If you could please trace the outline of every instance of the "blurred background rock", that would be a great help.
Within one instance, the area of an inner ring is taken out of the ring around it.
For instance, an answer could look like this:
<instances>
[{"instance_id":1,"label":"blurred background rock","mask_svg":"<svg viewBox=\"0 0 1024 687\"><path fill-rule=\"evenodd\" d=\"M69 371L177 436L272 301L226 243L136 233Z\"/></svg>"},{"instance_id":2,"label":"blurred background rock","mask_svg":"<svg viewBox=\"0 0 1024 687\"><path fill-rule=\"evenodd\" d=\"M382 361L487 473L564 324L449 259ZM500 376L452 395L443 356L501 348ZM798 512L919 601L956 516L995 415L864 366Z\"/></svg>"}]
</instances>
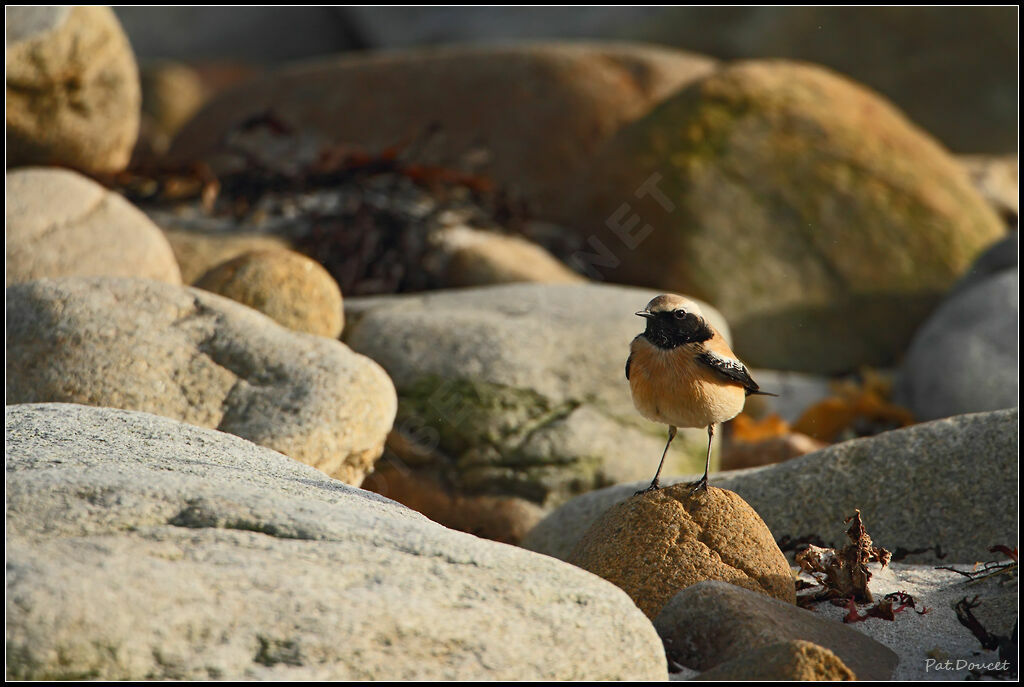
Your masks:
<instances>
[{"instance_id":1,"label":"blurred background rock","mask_svg":"<svg viewBox=\"0 0 1024 687\"><path fill-rule=\"evenodd\" d=\"M666 45L724 59L778 57L810 61L832 68L882 93L955 152L997 153L1017 150L1017 7L594 7L590 8L384 7L312 8L123 7L115 9L140 60L155 58L210 62L233 61L262 65L353 50L397 48L439 44L557 38L634 40Z\"/></svg>"}]
</instances>

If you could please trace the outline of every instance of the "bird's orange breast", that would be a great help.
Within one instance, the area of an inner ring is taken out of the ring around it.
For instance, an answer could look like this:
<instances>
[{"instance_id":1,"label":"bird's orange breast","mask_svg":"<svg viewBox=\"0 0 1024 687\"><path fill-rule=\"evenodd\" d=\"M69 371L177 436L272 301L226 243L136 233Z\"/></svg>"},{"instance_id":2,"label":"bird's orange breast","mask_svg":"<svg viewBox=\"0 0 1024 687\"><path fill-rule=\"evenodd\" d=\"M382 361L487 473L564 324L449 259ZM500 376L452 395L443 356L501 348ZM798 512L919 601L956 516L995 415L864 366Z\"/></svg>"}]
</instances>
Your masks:
<instances>
[{"instance_id":1,"label":"bird's orange breast","mask_svg":"<svg viewBox=\"0 0 1024 687\"><path fill-rule=\"evenodd\" d=\"M691 344L669 349L660 349L639 335L632 343L629 382L634 405L643 416L655 422L680 427L703 427L731 419L742 411L746 395L742 386L724 380L696 359L700 344Z\"/></svg>"}]
</instances>

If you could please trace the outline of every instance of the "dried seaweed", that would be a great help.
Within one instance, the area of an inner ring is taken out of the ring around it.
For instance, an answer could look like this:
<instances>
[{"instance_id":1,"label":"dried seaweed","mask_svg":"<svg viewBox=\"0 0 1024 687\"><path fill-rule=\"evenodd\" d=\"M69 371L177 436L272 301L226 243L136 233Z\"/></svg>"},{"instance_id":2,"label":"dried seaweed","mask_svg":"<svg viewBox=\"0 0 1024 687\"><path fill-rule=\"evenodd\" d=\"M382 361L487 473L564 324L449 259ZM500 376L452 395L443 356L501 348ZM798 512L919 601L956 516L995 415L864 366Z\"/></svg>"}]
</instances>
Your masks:
<instances>
[{"instance_id":1,"label":"dried seaweed","mask_svg":"<svg viewBox=\"0 0 1024 687\"><path fill-rule=\"evenodd\" d=\"M172 167L153 164L100 179L144 209L181 213L184 209L250 229L285 233L295 248L323 264L337 281L346 295L415 292L443 286L429 269L434 233L447 226L463 225L495 232L524 234L529 210L519 198L476 170L480 151L471 151L442 165L423 162L424 150L442 133L436 125L428 125L417 135L375 152L351 145L321 143L270 110L245 119L229 130L210 157L220 160L218 176L205 164Z\"/></svg>"},{"instance_id":2,"label":"dried seaweed","mask_svg":"<svg viewBox=\"0 0 1024 687\"><path fill-rule=\"evenodd\" d=\"M972 581L976 581L1000 574L1009 574L1018 571L1018 547L1011 548L1004 545L994 545L987 550L992 553L1002 553L1010 560L998 561L989 561L982 563L976 563L971 570L961 570L951 566L937 566L937 569L948 570L966 577Z\"/></svg>"},{"instance_id":3,"label":"dried seaweed","mask_svg":"<svg viewBox=\"0 0 1024 687\"><path fill-rule=\"evenodd\" d=\"M795 560L801 569L815 576L824 589L814 595L817 600L830 599L850 599L862 603L873 603L874 599L868 586L871 576L867 563L875 561L885 567L891 561L891 552L881 547L875 546L864 528L859 510L845 520L850 526L846 533L851 542L838 553L833 549L811 545L796 555Z\"/></svg>"}]
</instances>

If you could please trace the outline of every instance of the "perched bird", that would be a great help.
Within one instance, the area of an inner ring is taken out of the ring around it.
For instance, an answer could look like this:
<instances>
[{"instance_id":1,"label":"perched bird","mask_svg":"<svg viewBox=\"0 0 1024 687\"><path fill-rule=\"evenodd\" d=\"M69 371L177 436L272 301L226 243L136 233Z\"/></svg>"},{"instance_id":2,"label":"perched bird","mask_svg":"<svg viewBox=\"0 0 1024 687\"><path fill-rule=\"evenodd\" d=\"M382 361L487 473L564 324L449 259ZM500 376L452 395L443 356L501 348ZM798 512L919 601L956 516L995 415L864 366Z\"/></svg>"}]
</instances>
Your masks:
<instances>
[{"instance_id":1,"label":"perched bird","mask_svg":"<svg viewBox=\"0 0 1024 687\"><path fill-rule=\"evenodd\" d=\"M719 333L705 320L697 304L678 295L664 294L650 300L645 309L634 314L646 319L646 330L633 339L625 369L635 407L647 419L668 425L668 440L656 473L649 487L637 494L659 489L659 477L669 447L679 427L707 427L708 446L704 476L693 487L692 493L700 489L706 489L712 441L715 424L732 419L742 411L747 396L754 394L775 395L762 391Z\"/></svg>"}]
</instances>

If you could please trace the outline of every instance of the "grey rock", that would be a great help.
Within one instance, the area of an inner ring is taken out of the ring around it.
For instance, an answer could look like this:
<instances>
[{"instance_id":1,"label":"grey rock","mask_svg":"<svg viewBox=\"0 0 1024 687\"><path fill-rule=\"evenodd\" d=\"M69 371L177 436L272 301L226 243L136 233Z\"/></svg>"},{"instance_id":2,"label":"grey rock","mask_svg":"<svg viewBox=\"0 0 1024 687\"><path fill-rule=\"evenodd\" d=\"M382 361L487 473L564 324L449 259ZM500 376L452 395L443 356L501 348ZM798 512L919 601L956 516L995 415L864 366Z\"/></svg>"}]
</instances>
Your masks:
<instances>
[{"instance_id":1,"label":"grey rock","mask_svg":"<svg viewBox=\"0 0 1024 687\"><path fill-rule=\"evenodd\" d=\"M1019 243L1019 236L1017 232L1013 232L991 246L977 258L971 267L956 284L951 293L956 294L977 284L998 273L1018 267Z\"/></svg>"},{"instance_id":2,"label":"grey rock","mask_svg":"<svg viewBox=\"0 0 1024 687\"><path fill-rule=\"evenodd\" d=\"M75 277L31 282L10 287L7 292L7 402L12 403L58 401L140 410L235 434L274 449L357 486L380 455L397 407L393 385L379 365L334 340L288 330L252 309L199 289L178 287L148 280Z\"/></svg>"},{"instance_id":3,"label":"grey rock","mask_svg":"<svg viewBox=\"0 0 1024 687\"><path fill-rule=\"evenodd\" d=\"M666 428L644 420L633 408L624 369L629 343L643 328L635 315L657 292L609 285L554 285L518 284L430 293L422 296L346 299L346 342L355 350L376 359L391 375L399 394L398 430L407 435L426 433L425 459L407 454L397 456L414 469L438 473L459 492L513 495L550 508L571 495L617 482L652 477L665 442ZM704 430L681 430L666 463L666 475L703 468L708 436ZM710 306L701 305L713 325L728 336L726 324ZM406 501L397 493L385 494Z\"/></svg>"},{"instance_id":4,"label":"grey rock","mask_svg":"<svg viewBox=\"0 0 1024 687\"><path fill-rule=\"evenodd\" d=\"M17 283L48 277L75 276L120 276L139 277L180 284L181 274L170 245L158 227L142 212L118 194L111 192L92 180L73 171L55 168L22 168L6 173L6 284Z\"/></svg>"},{"instance_id":5,"label":"grey rock","mask_svg":"<svg viewBox=\"0 0 1024 687\"><path fill-rule=\"evenodd\" d=\"M954 294L938 308L916 333L904 361L894 392L895 399L909 408L916 418L925 420L1016 406L1018 402L1018 369L1017 331L1019 320L1019 277L1016 268L1000 272ZM1005 245L998 250L1005 253Z\"/></svg>"},{"instance_id":6,"label":"grey rock","mask_svg":"<svg viewBox=\"0 0 1024 687\"><path fill-rule=\"evenodd\" d=\"M143 413L65 404L13 405L6 408L7 580L7 677L12 679L433 680L665 680L666 670L662 646L650 623L619 589L572 566L518 549L448 530L389 500L345 485L284 456L232 436Z\"/></svg>"},{"instance_id":7,"label":"grey rock","mask_svg":"<svg viewBox=\"0 0 1024 687\"><path fill-rule=\"evenodd\" d=\"M989 545L1016 540L1018 410L1012 409L952 417L843 443L779 464L713 475L710 484L736 492L757 511L785 551L796 540L815 536L830 546L846 544L844 519L860 508L866 529L875 542L909 561L942 564L957 560L980 560L989 556ZM595 491L569 501L540 522L523 540L524 547L565 560L591 523L611 506L631 496L642 481ZM665 485L696 478L685 477L662 480Z\"/></svg>"},{"instance_id":8,"label":"grey rock","mask_svg":"<svg viewBox=\"0 0 1024 687\"><path fill-rule=\"evenodd\" d=\"M892 650L845 625L821 617L810 611L725 582L708 580L683 589L669 601L654 620L655 626L665 641L669 658L684 666L703 671L741 656L748 651L788 640L806 640L831 650L862 680L891 680L899 659Z\"/></svg>"}]
</instances>

